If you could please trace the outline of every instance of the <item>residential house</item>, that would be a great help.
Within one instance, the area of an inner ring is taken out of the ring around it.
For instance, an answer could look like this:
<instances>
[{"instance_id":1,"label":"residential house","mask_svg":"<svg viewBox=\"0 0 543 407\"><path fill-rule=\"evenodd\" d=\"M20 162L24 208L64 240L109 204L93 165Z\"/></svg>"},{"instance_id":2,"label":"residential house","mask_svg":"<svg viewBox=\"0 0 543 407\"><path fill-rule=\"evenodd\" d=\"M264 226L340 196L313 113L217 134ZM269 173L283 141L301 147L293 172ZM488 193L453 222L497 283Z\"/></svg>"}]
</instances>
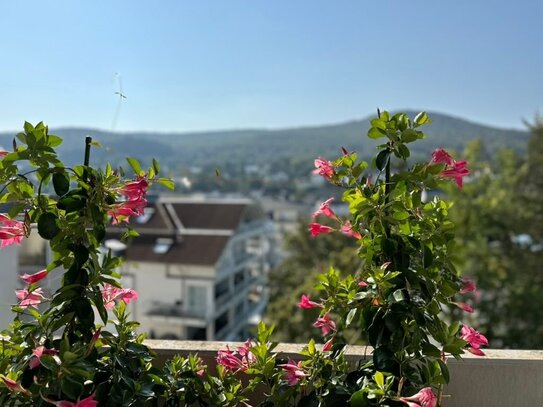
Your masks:
<instances>
[{"instance_id":1,"label":"residential house","mask_svg":"<svg viewBox=\"0 0 543 407\"><path fill-rule=\"evenodd\" d=\"M259 206L249 199L190 197L159 197L146 208L145 215L135 219L130 223L141 235L125 246L118 241L119 230L109 229L106 245L127 259L122 269L123 285L139 292L139 300L130 304L134 319L140 321L142 330L147 331L151 338L214 340L242 340L248 336L251 325L258 322L268 300L266 284L268 271L273 265L275 256L274 227Z\"/></svg>"}]
</instances>

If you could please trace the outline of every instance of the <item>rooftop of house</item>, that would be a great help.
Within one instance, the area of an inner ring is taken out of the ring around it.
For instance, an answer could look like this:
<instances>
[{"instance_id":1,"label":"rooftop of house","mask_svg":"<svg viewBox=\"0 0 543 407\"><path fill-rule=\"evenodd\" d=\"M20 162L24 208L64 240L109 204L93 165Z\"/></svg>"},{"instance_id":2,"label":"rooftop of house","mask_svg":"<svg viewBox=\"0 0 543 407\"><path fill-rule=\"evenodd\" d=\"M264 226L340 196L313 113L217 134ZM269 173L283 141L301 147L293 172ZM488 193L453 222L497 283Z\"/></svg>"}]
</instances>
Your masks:
<instances>
[{"instance_id":1,"label":"rooftop of house","mask_svg":"<svg viewBox=\"0 0 543 407\"><path fill-rule=\"evenodd\" d=\"M171 264L202 265L211 266L217 263L223 252L230 238L243 224L247 224L253 221L265 219L264 211L250 199L207 199L203 197L175 197L161 196L152 201L145 210L145 215L131 220L131 226L137 230L140 236L128 244L124 253L127 260L141 262L157 262ZM123 233L122 225L108 228L108 237L112 243Z\"/></svg>"}]
</instances>

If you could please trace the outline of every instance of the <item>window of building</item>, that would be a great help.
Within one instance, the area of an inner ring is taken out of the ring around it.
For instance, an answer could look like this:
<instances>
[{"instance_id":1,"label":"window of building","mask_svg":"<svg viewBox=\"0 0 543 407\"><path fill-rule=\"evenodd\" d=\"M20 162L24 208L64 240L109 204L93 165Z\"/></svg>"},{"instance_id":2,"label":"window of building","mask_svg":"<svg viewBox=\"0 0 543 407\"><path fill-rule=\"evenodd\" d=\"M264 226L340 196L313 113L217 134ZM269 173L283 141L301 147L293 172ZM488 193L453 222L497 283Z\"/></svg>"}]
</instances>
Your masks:
<instances>
[{"instance_id":1,"label":"window of building","mask_svg":"<svg viewBox=\"0 0 543 407\"><path fill-rule=\"evenodd\" d=\"M207 287L199 285L189 285L187 288L187 304L188 312L197 316L205 316L207 308Z\"/></svg>"},{"instance_id":2,"label":"window of building","mask_svg":"<svg viewBox=\"0 0 543 407\"><path fill-rule=\"evenodd\" d=\"M164 254L168 252L173 244L173 239L169 238L158 238L155 243L154 247L153 248L153 253L158 254Z\"/></svg>"},{"instance_id":3,"label":"window of building","mask_svg":"<svg viewBox=\"0 0 543 407\"><path fill-rule=\"evenodd\" d=\"M144 214L135 218L135 222L139 224L144 224L148 222L151 218L155 212L155 209L150 207L146 207L145 209L144 207Z\"/></svg>"}]
</instances>

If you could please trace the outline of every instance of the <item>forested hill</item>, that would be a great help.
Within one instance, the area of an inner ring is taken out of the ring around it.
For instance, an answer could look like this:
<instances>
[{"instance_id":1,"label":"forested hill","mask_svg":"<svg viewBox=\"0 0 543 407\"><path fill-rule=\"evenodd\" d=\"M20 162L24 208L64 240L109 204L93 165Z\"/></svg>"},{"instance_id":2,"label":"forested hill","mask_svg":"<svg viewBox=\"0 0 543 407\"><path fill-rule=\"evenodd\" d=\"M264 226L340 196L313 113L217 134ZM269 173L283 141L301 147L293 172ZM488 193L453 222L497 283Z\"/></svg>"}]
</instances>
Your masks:
<instances>
[{"instance_id":1,"label":"forested hill","mask_svg":"<svg viewBox=\"0 0 543 407\"><path fill-rule=\"evenodd\" d=\"M71 128L51 129L50 132L61 136L64 140L61 151L71 164L82 161L85 136L89 135L102 144L102 149L93 151L92 162L97 165L106 162L121 163L127 155L147 161L154 157L164 165L172 169L182 166L222 166L236 162L243 165L278 162L304 161L317 156L332 158L338 156L340 146L359 152L363 157L369 157L374 150L375 141L366 137L370 118L338 124L273 130L256 129L182 133L157 133L143 132L121 133L82 128ZM477 138L484 141L488 155L502 147L511 147L521 152L525 150L529 134L524 131L501 129L473 123L469 121L442 114L429 112L433 123L423 127L429 138L413 145L412 155L419 158L427 157L434 148L440 146L460 152L468 141ZM0 133L0 145L8 149L11 145L14 134ZM408 111L408 115L413 118L416 112Z\"/></svg>"}]
</instances>

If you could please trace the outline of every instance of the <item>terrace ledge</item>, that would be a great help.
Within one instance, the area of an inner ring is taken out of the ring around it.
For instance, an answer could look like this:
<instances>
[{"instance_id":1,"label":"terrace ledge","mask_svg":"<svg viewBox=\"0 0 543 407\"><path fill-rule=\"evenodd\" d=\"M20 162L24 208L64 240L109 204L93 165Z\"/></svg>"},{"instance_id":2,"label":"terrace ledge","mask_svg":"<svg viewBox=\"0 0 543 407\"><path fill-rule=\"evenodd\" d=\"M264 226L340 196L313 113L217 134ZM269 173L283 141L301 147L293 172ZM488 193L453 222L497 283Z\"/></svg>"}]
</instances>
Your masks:
<instances>
[{"instance_id":1,"label":"terrace ledge","mask_svg":"<svg viewBox=\"0 0 543 407\"><path fill-rule=\"evenodd\" d=\"M443 407L532 407L543 406L543 350L513 350L483 349L487 356L481 357L466 353L460 361L450 358L448 362L450 368L451 380L444 393L451 396L444 399ZM157 353L156 363L161 364L175 355L198 354L208 366L214 366L217 350L225 348L227 344L233 349L242 344L237 342L179 341L166 340L148 340L144 343ZM348 346L346 350L346 357L349 362L371 357L372 348L365 346ZM298 344L280 343L274 351L283 357L296 359L298 354L306 344Z\"/></svg>"}]
</instances>

